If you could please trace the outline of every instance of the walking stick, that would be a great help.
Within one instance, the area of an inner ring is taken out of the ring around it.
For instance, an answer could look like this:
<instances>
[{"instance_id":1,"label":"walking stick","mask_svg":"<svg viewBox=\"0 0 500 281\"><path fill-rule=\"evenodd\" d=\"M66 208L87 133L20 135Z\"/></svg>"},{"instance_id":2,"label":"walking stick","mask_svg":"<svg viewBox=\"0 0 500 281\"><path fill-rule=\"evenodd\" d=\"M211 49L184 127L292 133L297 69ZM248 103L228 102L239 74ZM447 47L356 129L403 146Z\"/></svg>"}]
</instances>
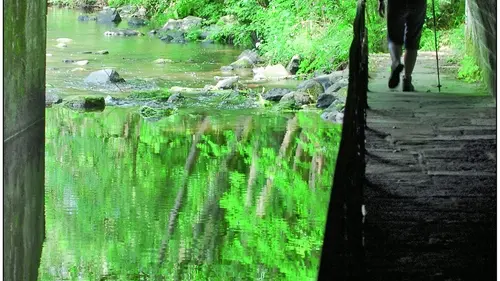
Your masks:
<instances>
[{"instance_id":1,"label":"walking stick","mask_svg":"<svg viewBox=\"0 0 500 281\"><path fill-rule=\"evenodd\" d=\"M432 0L432 7L434 24L435 46L436 60L437 68L438 84L437 86L438 88L439 93L441 88L440 79L439 64L438 47L437 38L436 23L435 4L435 0Z\"/></svg>"}]
</instances>

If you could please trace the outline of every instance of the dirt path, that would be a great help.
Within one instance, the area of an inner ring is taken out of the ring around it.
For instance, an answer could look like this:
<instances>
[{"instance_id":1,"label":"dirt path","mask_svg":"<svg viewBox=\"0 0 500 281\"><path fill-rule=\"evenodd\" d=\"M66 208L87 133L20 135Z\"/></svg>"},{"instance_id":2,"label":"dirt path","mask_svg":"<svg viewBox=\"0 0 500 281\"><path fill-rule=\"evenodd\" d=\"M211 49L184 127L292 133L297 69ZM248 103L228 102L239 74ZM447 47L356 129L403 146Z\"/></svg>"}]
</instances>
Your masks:
<instances>
[{"instance_id":1,"label":"dirt path","mask_svg":"<svg viewBox=\"0 0 500 281\"><path fill-rule=\"evenodd\" d=\"M453 58L451 52L439 52L439 60L441 84L442 85L441 92L445 93L464 94L469 94L473 93L483 95L487 95L486 89L481 84L472 84L456 79L456 73L458 69L458 64L449 61ZM434 52L420 52L416 64L413 75L413 83L417 91L422 92L427 92L438 93L438 86L437 74L436 57ZM387 86L387 82L390 74L390 66L391 62L389 54L370 54L370 75L372 78L370 81L370 90L377 92L382 91L390 91ZM400 91L400 87L394 91Z\"/></svg>"},{"instance_id":2,"label":"dirt path","mask_svg":"<svg viewBox=\"0 0 500 281\"><path fill-rule=\"evenodd\" d=\"M496 260L496 107L494 99L476 85L467 84L457 80L447 73L442 75L443 94L437 93L437 83L434 53L421 53L413 76L415 87L420 92L410 93L388 90L387 86L389 58L387 54L371 56L371 62L378 65L369 86L368 101L370 108L367 113L367 185L364 195L367 214L365 220L365 238L366 264L370 280L495 280Z\"/></svg>"}]
</instances>

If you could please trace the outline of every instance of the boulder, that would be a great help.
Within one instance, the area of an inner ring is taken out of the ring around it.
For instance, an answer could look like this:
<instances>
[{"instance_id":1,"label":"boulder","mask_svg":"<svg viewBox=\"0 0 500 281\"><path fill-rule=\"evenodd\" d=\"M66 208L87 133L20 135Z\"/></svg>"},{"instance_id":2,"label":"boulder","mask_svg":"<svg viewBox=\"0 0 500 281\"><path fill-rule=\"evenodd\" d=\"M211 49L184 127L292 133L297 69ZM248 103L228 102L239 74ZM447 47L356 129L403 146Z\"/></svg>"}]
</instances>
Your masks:
<instances>
[{"instance_id":1,"label":"boulder","mask_svg":"<svg viewBox=\"0 0 500 281\"><path fill-rule=\"evenodd\" d=\"M334 84L339 80L348 76L345 75L347 74L342 71L337 71L329 74L325 74L316 76L316 77L312 79L320 83L321 83L324 89L327 89Z\"/></svg>"},{"instance_id":2,"label":"boulder","mask_svg":"<svg viewBox=\"0 0 500 281\"><path fill-rule=\"evenodd\" d=\"M223 66L219 69L223 72L229 72L234 70L235 68L232 66Z\"/></svg>"},{"instance_id":3,"label":"boulder","mask_svg":"<svg viewBox=\"0 0 500 281\"><path fill-rule=\"evenodd\" d=\"M341 78L326 90L327 93L334 93L338 91L342 88L344 88L348 86L348 79L346 78Z\"/></svg>"},{"instance_id":4,"label":"boulder","mask_svg":"<svg viewBox=\"0 0 500 281\"><path fill-rule=\"evenodd\" d=\"M344 115L342 112L325 112L321 114L321 117L323 120L338 124L342 124Z\"/></svg>"},{"instance_id":5,"label":"boulder","mask_svg":"<svg viewBox=\"0 0 500 281\"><path fill-rule=\"evenodd\" d=\"M181 31L170 30L166 32L163 32L161 36L160 37L161 40L167 43L185 43L186 41L185 36L185 32Z\"/></svg>"},{"instance_id":6,"label":"boulder","mask_svg":"<svg viewBox=\"0 0 500 281\"><path fill-rule=\"evenodd\" d=\"M144 34L136 30L123 29L125 30L107 31L103 34L106 36L143 36Z\"/></svg>"},{"instance_id":7,"label":"boulder","mask_svg":"<svg viewBox=\"0 0 500 281\"><path fill-rule=\"evenodd\" d=\"M58 38L55 40L59 43L69 43L73 41L72 39L68 38Z\"/></svg>"},{"instance_id":8,"label":"boulder","mask_svg":"<svg viewBox=\"0 0 500 281\"><path fill-rule=\"evenodd\" d=\"M56 47L61 48L66 48L67 46L67 44L65 43L58 43L56 46Z\"/></svg>"},{"instance_id":9,"label":"boulder","mask_svg":"<svg viewBox=\"0 0 500 281\"><path fill-rule=\"evenodd\" d=\"M128 25L134 27L140 26L144 26L147 25L147 21L145 19L137 17L131 17L128 21Z\"/></svg>"},{"instance_id":10,"label":"boulder","mask_svg":"<svg viewBox=\"0 0 500 281\"><path fill-rule=\"evenodd\" d=\"M58 104L62 102L62 98L58 95L53 93L46 93L45 98L45 106L48 107L52 106L54 104Z\"/></svg>"},{"instance_id":11,"label":"boulder","mask_svg":"<svg viewBox=\"0 0 500 281\"><path fill-rule=\"evenodd\" d=\"M280 88L273 88L266 92L263 96L264 99L270 101L276 101L276 102L281 100L283 96L291 92L291 90L290 89Z\"/></svg>"},{"instance_id":12,"label":"boulder","mask_svg":"<svg viewBox=\"0 0 500 281\"><path fill-rule=\"evenodd\" d=\"M243 56L236 61L230 64L234 69L245 68L249 68L253 67L254 63L253 62L249 57Z\"/></svg>"},{"instance_id":13,"label":"boulder","mask_svg":"<svg viewBox=\"0 0 500 281\"><path fill-rule=\"evenodd\" d=\"M198 17L192 16L188 16L182 20L181 29L181 30L186 31L187 31L193 28L201 26L202 20L203 19Z\"/></svg>"},{"instance_id":14,"label":"boulder","mask_svg":"<svg viewBox=\"0 0 500 281\"><path fill-rule=\"evenodd\" d=\"M96 21L97 19L97 17L95 16L83 15L79 15L78 17L78 21Z\"/></svg>"},{"instance_id":15,"label":"boulder","mask_svg":"<svg viewBox=\"0 0 500 281\"><path fill-rule=\"evenodd\" d=\"M276 79L282 79L287 78L291 75L290 74L283 65L279 64L275 65L269 65L265 67L260 67L253 69L254 75L254 80Z\"/></svg>"},{"instance_id":16,"label":"boulder","mask_svg":"<svg viewBox=\"0 0 500 281\"><path fill-rule=\"evenodd\" d=\"M295 75L299 69L300 65L300 56L298 55L294 55L289 63L286 68L289 73L290 71L290 74Z\"/></svg>"},{"instance_id":17,"label":"boulder","mask_svg":"<svg viewBox=\"0 0 500 281\"><path fill-rule=\"evenodd\" d=\"M138 10L136 6L129 5L125 5L127 6L124 6L117 8L117 10L120 14L129 15L133 14L134 13Z\"/></svg>"},{"instance_id":18,"label":"boulder","mask_svg":"<svg viewBox=\"0 0 500 281\"><path fill-rule=\"evenodd\" d=\"M122 20L121 19L120 15L117 10L113 9L107 9L102 11L97 14L97 22L100 23L108 23L106 24L113 23L118 23Z\"/></svg>"},{"instance_id":19,"label":"boulder","mask_svg":"<svg viewBox=\"0 0 500 281\"><path fill-rule=\"evenodd\" d=\"M124 82L126 81L122 78L120 76L115 70L109 69L105 69L101 70L90 73L88 77L83 80L87 83L94 84L115 83Z\"/></svg>"},{"instance_id":20,"label":"boulder","mask_svg":"<svg viewBox=\"0 0 500 281\"><path fill-rule=\"evenodd\" d=\"M66 102L65 105L66 106L72 109L90 111L100 111L104 110L105 106L105 101L103 97L84 97L84 98L72 100Z\"/></svg>"},{"instance_id":21,"label":"boulder","mask_svg":"<svg viewBox=\"0 0 500 281\"><path fill-rule=\"evenodd\" d=\"M332 93L322 93L318 98L317 104L316 106L323 109L328 107L334 102L336 98L335 97Z\"/></svg>"},{"instance_id":22,"label":"boulder","mask_svg":"<svg viewBox=\"0 0 500 281\"><path fill-rule=\"evenodd\" d=\"M161 58L154 61L155 64L161 64L172 63L173 61L169 59L165 59Z\"/></svg>"},{"instance_id":23,"label":"boulder","mask_svg":"<svg viewBox=\"0 0 500 281\"><path fill-rule=\"evenodd\" d=\"M73 62L73 64L81 66L86 65L90 62L87 60L80 60L82 61L77 61Z\"/></svg>"},{"instance_id":24,"label":"boulder","mask_svg":"<svg viewBox=\"0 0 500 281\"><path fill-rule=\"evenodd\" d=\"M238 56L238 60L242 58L247 57L253 64L257 64L261 59L257 52L253 50L245 50Z\"/></svg>"},{"instance_id":25,"label":"boulder","mask_svg":"<svg viewBox=\"0 0 500 281\"><path fill-rule=\"evenodd\" d=\"M230 89L234 88L235 84L237 84L239 77L237 76L233 76L235 77L229 77L225 79L221 80L217 83L215 87L218 89Z\"/></svg>"},{"instance_id":26,"label":"boulder","mask_svg":"<svg viewBox=\"0 0 500 281\"><path fill-rule=\"evenodd\" d=\"M165 24L162 29L165 30L178 30L186 32L187 31L193 28L201 26L202 19L198 17L190 16L187 17L183 19L174 20L176 19L169 19Z\"/></svg>"},{"instance_id":27,"label":"boulder","mask_svg":"<svg viewBox=\"0 0 500 281\"><path fill-rule=\"evenodd\" d=\"M141 17L145 18L146 16L147 9L146 11L145 7L141 6L135 14L136 15L140 17Z\"/></svg>"},{"instance_id":28,"label":"boulder","mask_svg":"<svg viewBox=\"0 0 500 281\"><path fill-rule=\"evenodd\" d=\"M105 50L99 50L101 51L96 51L95 54L104 55L109 54L109 51Z\"/></svg>"},{"instance_id":29,"label":"boulder","mask_svg":"<svg viewBox=\"0 0 500 281\"><path fill-rule=\"evenodd\" d=\"M219 25L226 25L235 24L237 21L235 16L233 15L225 15L227 16L222 16L217 23Z\"/></svg>"},{"instance_id":30,"label":"boulder","mask_svg":"<svg viewBox=\"0 0 500 281\"><path fill-rule=\"evenodd\" d=\"M281 98L280 103L286 103L292 100L294 101L296 106L301 106L311 104L312 100L309 94L308 94L304 92L298 91L296 92L291 92L286 94Z\"/></svg>"},{"instance_id":31,"label":"boulder","mask_svg":"<svg viewBox=\"0 0 500 281\"><path fill-rule=\"evenodd\" d=\"M175 93L173 94L168 98L167 102L170 103L174 104L182 102L185 98L182 94L179 93Z\"/></svg>"},{"instance_id":32,"label":"boulder","mask_svg":"<svg viewBox=\"0 0 500 281\"><path fill-rule=\"evenodd\" d=\"M214 34L218 33L221 31L221 27L220 27L216 25L209 25L211 26L205 27L203 28L198 38L198 39L202 40L211 41L213 42L213 40L211 40L211 36Z\"/></svg>"},{"instance_id":33,"label":"boulder","mask_svg":"<svg viewBox=\"0 0 500 281\"><path fill-rule=\"evenodd\" d=\"M182 20L180 19L169 19L164 25L162 28L162 30L177 30L181 28L182 24Z\"/></svg>"},{"instance_id":34,"label":"boulder","mask_svg":"<svg viewBox=\"0 0 500 281\"><path fill-rule=\"evenodd\" d=\"M297 88L299 90L308 93L315 100L317 100L320 94L324 93L324 89L322 85L318 82L314 80L308 80L299 84Z\"/></svg>"}]
</instances>

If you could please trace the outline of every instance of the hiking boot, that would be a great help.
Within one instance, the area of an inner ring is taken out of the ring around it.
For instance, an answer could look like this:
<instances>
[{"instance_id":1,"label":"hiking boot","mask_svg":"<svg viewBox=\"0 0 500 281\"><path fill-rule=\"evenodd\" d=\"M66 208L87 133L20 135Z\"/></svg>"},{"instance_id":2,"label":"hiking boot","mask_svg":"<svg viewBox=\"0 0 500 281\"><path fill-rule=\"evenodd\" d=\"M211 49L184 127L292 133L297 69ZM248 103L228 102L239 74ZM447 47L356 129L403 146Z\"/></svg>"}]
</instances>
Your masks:
<instances>
[{"instance_id":1,"label":"hiking boot","mask_svg":"<svg viewBox=\"0 0 500 281\"><path fill-rule=\"evenodd\" d=\"M411 77L403 77L403 82L402 91L405 92L411 92L415 91L415 89L411 81Z\"/></svg>"},{"instance_id":2,"label":"hiking boot","mask_svg":"<svg viewBox=\"0 0 500 281\"><path fill-rule=\"evenodd\" d=\"M397 87L399 85L400 79L400 74L404 68L405 67L401 64L399 64L396 68L391 71L391 75L388 82L388 87L392 89Z\"/></svg>"}]
</instances>

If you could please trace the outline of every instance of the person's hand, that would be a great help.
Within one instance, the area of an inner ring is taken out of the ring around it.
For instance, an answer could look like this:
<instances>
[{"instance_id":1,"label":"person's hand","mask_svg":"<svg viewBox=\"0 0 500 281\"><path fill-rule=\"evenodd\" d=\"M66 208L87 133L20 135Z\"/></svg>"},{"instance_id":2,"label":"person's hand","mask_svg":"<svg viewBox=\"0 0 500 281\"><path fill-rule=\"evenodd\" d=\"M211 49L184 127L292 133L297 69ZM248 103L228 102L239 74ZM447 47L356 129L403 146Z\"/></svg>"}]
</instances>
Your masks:
<instances>
[{"instance_id":1,"label":"person's hand","mask_svg":"<svg viewBox=\"0 0 500 281\"><path fill-rule=\"evenodd\" d=\"M385 14L385 5L384 0L379 0L378 9L379 15L383 18Z\"/></svg>"}]
</instances>

